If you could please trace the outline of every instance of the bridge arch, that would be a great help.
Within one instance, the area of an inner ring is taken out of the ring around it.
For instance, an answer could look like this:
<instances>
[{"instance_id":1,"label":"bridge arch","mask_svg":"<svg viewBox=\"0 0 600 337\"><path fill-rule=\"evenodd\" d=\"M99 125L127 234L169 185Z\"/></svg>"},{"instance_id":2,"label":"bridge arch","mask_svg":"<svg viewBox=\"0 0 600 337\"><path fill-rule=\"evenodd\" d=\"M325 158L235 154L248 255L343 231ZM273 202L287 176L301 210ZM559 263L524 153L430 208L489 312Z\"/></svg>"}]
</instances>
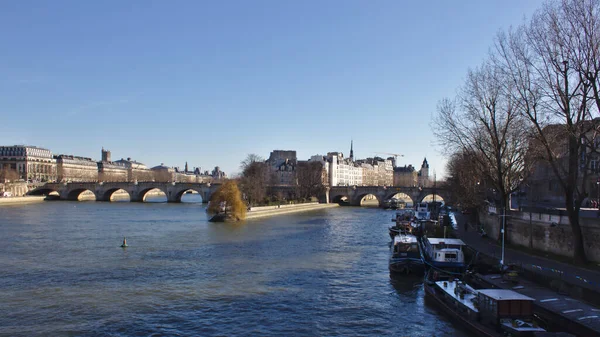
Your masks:
<instances>
[{"instance_id":1,"label":"bridge arch","mask_svg":"<svg viewBox=\"0 0 600 337\"><path fill-rule=\"evenodd\" d=\"M91 192L91 193L94 197L93 196L94 201L97 200L96 196L93 191L92 191L87 188L83 187L84 188L76 188L68 191L66 196L66 200L74 201L78 201L81 194L87 191Z\"/></svg>"},{"instance_id":2,"label":"bridge arch","mask_svg":"<svg viewBox=\"0 0 600 337\"><path fill-rule=\"evenodd\" d=\"M54 192L60 195L60 193L57 189L49 188L38 188L28 192L27 195L38 196L50 195L50 194Z\"/></svg>"},{"instance_id":3,"label":"bridge arch","mask_svg":"<svg viewBox=\"0 0 600 337\"><path fill-rule=\"evenodd\" d=\"M424 196L423 197L421 201L422 202L432 202L435 195L435 201L445 203L445 201L443 197L440 194L436 193L431 193Z\"/></svg>"},{"instance_id":4,"label":"bridge arch","mask_svg":"<svg viewBox=\"0 0 600 337\"><path fill-rule=\"evenodd\" d=\"M102 193L101 198L102 201L112 201L112 197L115 192L119 191L123 191L128 194L130 201L131 199L131 194L125 189L118 187L114 187L108 189Z\"/></svg>"},{"instance_id":5,"label":"bridge arch","mask_svg":"<svg viewBox=\"0 0 600 337\"><path fill-rule=\"evenodd\" d=\"M362 202L364 198L370 195L373 195L377 201L377 205L381 205L382 201L378 195L370 192L366 192L364 193L358 193L356 194L353 202L352 203L353 206L362 206Z\"/></svg>"},{"instance_id":6,"label":"bridge arch","mask_svg":"<svg viewBox=\"0 0 600 337\"><path fill-rule=\"evenodd\" d=\"M206 193L199 188L197 188L185 187L181 189L177 191L176 191L174 196L170 201L178 202L182 202L182 199L184 195L187 191L194 191L198 193L198 195L203 199L199 202L203 203L207 202Z\"/></svg>"},{"instance_id":7,"label":"bridge arch","mask_svg":"<svg viewBox=\"0 0 600 337\"><path fill-rule=\"evenodd\" d=\"M168 201L169 196L166 191L158 187L151 186L140 190L137 195L138 196L134 199L132 196L131 201L133 201L144 202L148 193L149 192L153 190L158 190L163 193L166 197L167 198L164 202Z\"/></svg>"},{"instance_id":8,"label":"bridge arch","mask_svg":"<svg viewBox=\"0 0 600 337\"><path fill-rule=\"evenodd\" d=\"M414 201L417 203L425 202L429 202L425 199L431 199L427 197L432 197L435 193L436 198L436 201L440 201L439 198L444 204L447 200L451 200L449 198L449 192L445 190L441 190L436 192L428 191L424 191L419 194L417 199ZM428 200L431 201L433 200Z\"/></svg>"},{"instance_id":9,"label":"bridge arch","mask_svg":"<svg viewBox=\"0 0 600 337\"><path fill-rule=\"evenodd\" d=\"M340 194L332 196L330 202L335 203L341 204L350 202L350 198L346 195L343 194Z\"/></svg>"},{"instance_id":10,"label":"bridge arch","mask_svg":"<svg viewBox=\"0 0 600 337\"><path fill-rule=\"evenodd\" d=\"M415 200L413 200L414 196L412 196L407 193L405 193L401 191L391 191L390 193L386 194L386 196L384 200L387 200L392 198L396 196L399 196L399 200L400 199L404 200L407 204L411 202L413 206L415 204Z\"/></svg>"}]
</instances>

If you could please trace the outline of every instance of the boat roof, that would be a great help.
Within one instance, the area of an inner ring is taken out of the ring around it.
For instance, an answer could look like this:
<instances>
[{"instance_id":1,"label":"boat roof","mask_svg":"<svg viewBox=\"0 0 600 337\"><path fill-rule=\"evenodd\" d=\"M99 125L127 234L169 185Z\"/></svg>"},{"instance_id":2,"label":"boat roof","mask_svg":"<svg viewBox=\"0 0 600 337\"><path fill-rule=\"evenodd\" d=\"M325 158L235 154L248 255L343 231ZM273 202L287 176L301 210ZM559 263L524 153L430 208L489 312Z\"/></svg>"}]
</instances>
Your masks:
<instances>
[{"instance_id":1,"label":"boat roof","mask_svg":"<svg viewBox=\"0 0 600 337\"><path fill-rule=\"evenodd\" d=\"M454 291L457 285L457 281L437 281L436 283L438 287L444 291L444 292L455 300L461 303L466 306L471 310L475 312L480 312L475 306L473 302L477 295L478 290L476 290L469 286L465 284L466 288L470 290L470 293L465 293L464 298L460 298ZM446 283L446 286L443 284Z\"/></svg>"},{"instance_id":2,"label":"boat roof","mask_svg":"<svg viewBox=\"0 0 600 337\"><path fill-rule=\"evenodd\" d=\"M402 234L400 235L396 235L394 238L394 244L401 243L417 243L417 238L413 235L406 235Z\"/></svg>"},{"instance_id":3,"label":"boat roof","mask_svg":"<svg viewBox=\"0 0 600 337\"><path fill-rule=\"evenodd\" d=\"M454 245L466 245L461 239L451 238L427 238L430 244L435 245L441 244Z\"/></svg>"},{"instance_id":4,"label":"boat roof","mask_svg":"<svg viewBox=\"0 0 600 337\"><path fill-rule=\"evenodd\" d=\"M495 300L527 300L534 301L534 299L524 295L512 290L506 289L482 289L478 292Z\"/></svg>"},{"instance_id":5,"label":"boat roof","mask_svg":"<svg viewBox=\"0 0 600 337\"><path fill-rule=\"evenodd\" d=\"M455 252L460 251L460 249L456 248L444 248L440 249L436 249L435 251L438 252L442 252L457 253Z\"/></svg>"}]
</instances>

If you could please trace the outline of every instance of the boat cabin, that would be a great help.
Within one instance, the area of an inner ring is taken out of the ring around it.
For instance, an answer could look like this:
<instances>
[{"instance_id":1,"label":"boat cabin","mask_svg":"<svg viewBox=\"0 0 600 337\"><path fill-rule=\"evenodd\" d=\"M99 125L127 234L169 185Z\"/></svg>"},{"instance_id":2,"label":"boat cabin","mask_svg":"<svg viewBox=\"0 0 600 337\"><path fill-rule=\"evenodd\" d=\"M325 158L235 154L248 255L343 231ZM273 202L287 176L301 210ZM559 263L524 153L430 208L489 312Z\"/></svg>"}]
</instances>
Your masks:
<instances>
[{"instance_id":1,"label":"boat cabin","mask_svg":"<svg viewBox=\"0 0 600 337\"><path fill-rule=\"evenodd\" d=\"M430 218L430 213L428 208L428 204L426 203L420 202L422 203L418 203L416 207L416 217L421 220L426 220Z\"/></svg>"},{"instance_id":2,"label":"boat cabin","mask_svg":"<svg viewBox=\"0 0 600 337\"><path fill-rule=\"evenodd\" d=\"M393 248L392 257L405 257L420 258L420 254L419 249L418 242L416 237L412 235L395 235L393 243Z\"/></svg>"},{"instance_id":3,"label":"boat cabin","mask_svg":"<svg viewBox=\"0 0 600 337\"><path fill-rule=\"evenodd\" d=\"M460 267L464 266L464 254L462 249L465 244L462 240L453 238L425 238L424 240L425 252L431 263L437 266L441 267L445 266Z\"/></svg>"},{"instance_id":4,"label":"boat cabin","mask_svg":"<svg viewBox=\"0 0 600 337\"><path fill-rule=\"evenodd\" d=\"M541 332L546 331L533 323L533 299L514 291L505 289L474 289L464 282L457 280L435 281L436 296L452 311L471 326L479 334L489 336L498 335L494 332L488 333L489 329L513 336L533 336L535 332Z\"/></svg>"},{"instance_id":5,"label":"boat cabin","mask_svg":"<svg viewBox=\"0 0 600 337\"><path fill-rule=\"evenodd\" d=\"M544 331L544 330L530 323L533 318L533 303L534 299L512 290L504 289L483 289L478 291L477 298L477 302L480 315L480 320L484 323L488 323L495 326L499 326L505 331L514 335L524 335L538 331Z\"/></svg>"}]
</instances>

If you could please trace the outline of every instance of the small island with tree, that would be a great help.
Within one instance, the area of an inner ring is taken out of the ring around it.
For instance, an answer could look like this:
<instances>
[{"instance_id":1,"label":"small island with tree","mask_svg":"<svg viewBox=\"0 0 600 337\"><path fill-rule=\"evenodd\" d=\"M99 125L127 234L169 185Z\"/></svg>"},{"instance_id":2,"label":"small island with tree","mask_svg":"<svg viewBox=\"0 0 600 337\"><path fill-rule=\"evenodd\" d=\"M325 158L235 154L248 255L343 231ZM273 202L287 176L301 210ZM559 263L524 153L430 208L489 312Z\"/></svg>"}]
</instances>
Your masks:
<instances>
[{"instance_id":1,"label":"small island with tree","mask_svg":"<svg viewBox=\"0 0 600 337\"><path fill-rule=\"evenodd\" d=\"M235 180L226 180L213 194L207 210L208 214L212 216L209 221L213 222L236 221L245 220L247 208L246 204L242 199L241 193Z\"/></svg>"}]
</instances>

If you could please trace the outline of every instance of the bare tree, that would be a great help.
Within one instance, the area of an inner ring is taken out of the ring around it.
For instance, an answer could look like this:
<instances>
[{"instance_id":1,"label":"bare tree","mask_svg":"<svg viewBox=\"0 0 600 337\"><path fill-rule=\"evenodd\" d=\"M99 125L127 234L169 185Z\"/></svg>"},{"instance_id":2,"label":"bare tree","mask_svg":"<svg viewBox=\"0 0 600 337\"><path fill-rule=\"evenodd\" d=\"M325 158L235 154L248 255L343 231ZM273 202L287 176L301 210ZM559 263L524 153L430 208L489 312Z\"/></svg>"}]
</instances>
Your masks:
<instances>
[{"instance_id":1,"label":"bare tree","mask_svg":"<svg viewBox=\"0 0 600 337\"><path fill-rule=\"evenodd\" d=\"M512 92L519 103L519 109L533 128L531 136L540 151L536 155L537 159L545 161L551 168L565 197L565 205L573 233L574 261L581 264L586 261L579 219L579 212L583 201L589 195L587 188L592 160L597 160L597 146L598 124L593 120L600 108L599 84L600 64L600 24L599 20L600 2L596 0L563 0L548 3L534 15L530 23L507 33L500 33L496 41L496 62L504 71L510 82L515 88Z\"/></svg>"},{"instance_id":2,"label":"bare tree","mask_svg":"<svg viewBox=\"0 0 600 337\"><path fill-rule=\"evenodd\" d=\"M4 168L0 169L0 182L4 182L7 181L11 182L16 180L19 179L19 175L18 171L5 166Z\"/></svg>"},{"instance_id":3,"label":"bare tree","mask_svg":"<svg viewBox=\"0 0 600 337\"><path fill-rule=\"evenodd\" d=\"M240 164L240 169L243 171L249 166L254 163L257 162L261 162L261 163L265 162L264 158L256 154L248 154L246 158Z\"/></svg>"},{"instance_id":4,"label":"bare tree","mask_svg":"<svg viewBox=\"0 0 600 337\"><path fill-rule=\"evenodd\" d=\"M314 196L317 197L321 195L324 191L323 179L322 178L323 166L320 162L312 161L298 161L297 172L297 196L301 198L308 199Z\"/></svg>"},{"instance_id":5,"label":"bare tree","mask_svg":"<svg viewBox=\"0 0 600 337\"><path fill-rule=\"evenodd\" d=\"M448 162L446 170L447 176L445 184L446 188L452 191L452 199L446 202L459 206L464 209L477 208L483 204L483 199L480 192L483 185L483 179L477 167L476 162L469 154L463 152L453 153Z\"/></svg>"},{"instance_id":6,"label":"bare tree","mask_svg":"<svg viewBox=\"0 0 600 337\"><path fill-rule=\"evenodd\" d=\"M253 205L259 203L265 199L267 190L268 180L268 168L263 158L254 154L249 154L247 158L242 162L240 167L242 170L240 181L240 189L243 195L247 200L248 204Z\"/></svg>"},{"instance_id":7,"label":"bare tree","mask_svg":"<svg viewBox=\"0 0 600 337\"><path fill-rule=\"evenodd\" d=\"M498 191L500 206L505 210L509 205L510 194L517 189L527 172L525 164L526 140L522 119L512 95L508 94L512 91L512 86L506 86L503 74L490 62L486 62L481 67L468 72L466 83L459 91L458 95L454 100L444 99L438 104L438 113L434 121L433 129L441 146L450 154L459 153L471 159L482 179L490 183L492 187Z\"/></svg>"}]
</instances>

